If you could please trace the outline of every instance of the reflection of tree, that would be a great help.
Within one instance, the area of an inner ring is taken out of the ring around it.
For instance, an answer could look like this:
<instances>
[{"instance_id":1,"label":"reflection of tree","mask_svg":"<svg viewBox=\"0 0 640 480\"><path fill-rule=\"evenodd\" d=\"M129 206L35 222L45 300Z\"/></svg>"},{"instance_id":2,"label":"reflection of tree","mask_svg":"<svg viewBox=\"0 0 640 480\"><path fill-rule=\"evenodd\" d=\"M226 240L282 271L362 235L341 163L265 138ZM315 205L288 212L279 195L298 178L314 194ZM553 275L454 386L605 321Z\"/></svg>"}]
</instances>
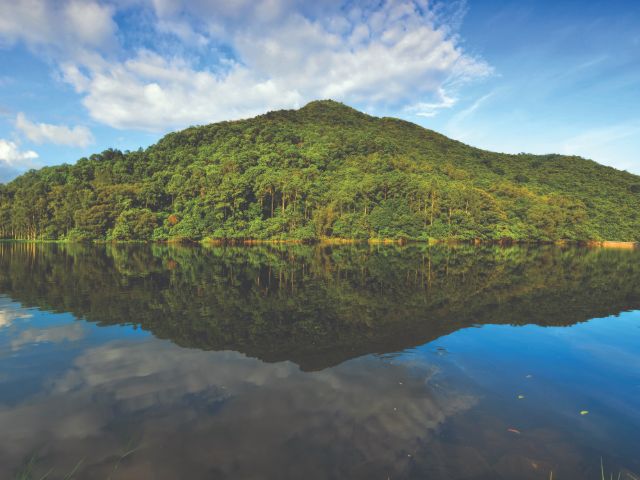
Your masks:
<instances>
[{"instance_id":1,"label":"reflection of tree","mask_svg":"<svg viewBox=\"0 0 640 480\"><path fill-rule=\"evenodd\" d=\"M305 369L320 369L365 353L394 351L426 342L466 326L488 323L566 325L640 306L640 252L566 248L438 247L414 246L400 247L232 247L198 248L159 245L147 246L105 246L0 244L0 291L27 305L58 311L69 311L87 320L105 324L135 324L179 345L204 349L233 349L270 361L290 359Z\"/></svg>"}]
</instances>

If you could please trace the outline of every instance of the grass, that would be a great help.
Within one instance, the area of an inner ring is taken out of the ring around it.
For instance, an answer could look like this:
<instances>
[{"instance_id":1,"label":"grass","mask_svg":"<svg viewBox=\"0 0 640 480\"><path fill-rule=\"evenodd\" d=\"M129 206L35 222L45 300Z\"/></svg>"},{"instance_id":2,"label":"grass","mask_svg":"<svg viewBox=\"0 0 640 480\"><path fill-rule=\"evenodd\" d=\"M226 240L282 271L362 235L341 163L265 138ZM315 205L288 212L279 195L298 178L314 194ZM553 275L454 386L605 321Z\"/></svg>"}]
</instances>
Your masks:
<instances>
[{"instance_id":1,"label":"grass","mask_svg":"<svg viewBox=\"0 0 640 480\"><path fill-rule=\"evenodd\" d=\"M13 480L47 480L54 471L52 467L43 476L36 477L34 471L37 466L38 457L37 452L30 456L15 476ZM123 460L129 457L141 448L141 446L134 447L132 441L128 441L124 451L117 459L111 472L105 480L112 480L119 468ZM600 462L601 480L640 480L640 478L630 472L625 472L619 471L616 477L613 472L607 477L602 456ZM63 480L73 480L78 471L84 462L82 458L67 475L63 476ZM549 480L554 480L554 474L552 470L549 475Z\"/></svg>"},{"instance_id":2,"label":"grass","mask_svg":"<svg viewBox=\"0 0 640 480\"><path fill-rule=\"evenodd\" d=\"M637 476L629 472L624 472L624 477L622 477L623 472L619 471L617 477L614 477L614 473L610 473L609 478L606 477L605 472L604 464L602 456L600 460L601 472L601 480L640 480Z\"/></svg>"},{"instance_id":3,"label":"grass","mask_svg":"<svg viewBox=\"0 0 640 480\"><path fill-rule=\"evenodd\" d=\"M600 480L640 480L640 478L630 472L625 472L619 471L616 477L614 473L610 473L608 477L605 473L605 469L604 464L602 457L601 456L600 463L600 470L601 476ZM552 470L549 475L549 480L554 480L554 475Z\"/></svg>"},{"instance_id":4,"label":"grass","mask_svg":"<svg viewBox=\"0 0 640 480\"><path fill-rule=\"evenodd\" d=\"M37 453L33 453L19 471L15 477L15 480L47 480L54 471L53 467L50 469L43 475L36 478L34 471L37 465ZM82 458L73 468L70 472L63 477L63 480L72 480L84 462Z\"/></svg>"},{"instance_id":5,"label":"grass","mask_svg":"<svg viewBox=\"0 0 640 480\"><path fill-rule=\"evenodd\" d=\"M37 476L35 472L38 465L38 452L34 452L25 462L15 475L14 480L48 480L55 470L51 468L43 475ZM124 460L132 455L142 447L140 446L134 447L133 441L129 441L126 446L122 454L117 458L112 470L106 479L107 480L112 480L117 471ZM84 463L84 459L80 459L76 464L71 471L62 477L62 480L74 480L81 467Z\"/></svg>"}]
</instances>

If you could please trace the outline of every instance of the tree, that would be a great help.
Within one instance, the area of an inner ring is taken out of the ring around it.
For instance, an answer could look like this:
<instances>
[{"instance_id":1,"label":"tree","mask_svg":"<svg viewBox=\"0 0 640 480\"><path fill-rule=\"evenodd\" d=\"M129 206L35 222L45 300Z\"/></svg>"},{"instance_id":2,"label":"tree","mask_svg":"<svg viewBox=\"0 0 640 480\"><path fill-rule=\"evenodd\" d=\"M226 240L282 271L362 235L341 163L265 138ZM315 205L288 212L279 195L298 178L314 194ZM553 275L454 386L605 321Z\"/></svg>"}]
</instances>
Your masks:
<instances>
[{"instance_id":1,"label":"tree","mask_svg":"<svg viewBox=\"0 0 640 480\"><path fill-rule=\"evenodd\" d=\"M601 239L638 240L640 233L639 205L640 177L578 158L558 155L506 155L475 149L405 121L371 117L335 102L314 102L297 111L274 112L251 119L190 128L170 134L145 150L126 152L111 149L79 160L76 164L32 170L0 188L0 236L19 239L127 239L216 238L305 239L329 236L456 239L573 240Z\"/></svg>"}]
</instances>

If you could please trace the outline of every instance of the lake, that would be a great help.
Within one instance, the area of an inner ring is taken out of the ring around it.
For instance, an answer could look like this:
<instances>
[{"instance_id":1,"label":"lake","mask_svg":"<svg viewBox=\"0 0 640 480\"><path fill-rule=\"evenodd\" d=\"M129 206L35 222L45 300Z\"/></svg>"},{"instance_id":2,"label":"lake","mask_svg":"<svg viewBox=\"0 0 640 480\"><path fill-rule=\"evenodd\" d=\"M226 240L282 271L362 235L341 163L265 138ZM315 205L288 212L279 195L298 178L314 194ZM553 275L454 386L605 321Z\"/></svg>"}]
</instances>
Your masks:
<instances>
[{"instance_id":1,"label":"lake","mask_svg":"<svg viewBox=\"0 0 640 480\"><path fill-rule=\"evenodd\" d=\"M426 246L277 246L231 247L0 244L0 478L33 478L126 479L563 479L640 478L640 252L570 247Z\"/></svg>"}]
</instances>

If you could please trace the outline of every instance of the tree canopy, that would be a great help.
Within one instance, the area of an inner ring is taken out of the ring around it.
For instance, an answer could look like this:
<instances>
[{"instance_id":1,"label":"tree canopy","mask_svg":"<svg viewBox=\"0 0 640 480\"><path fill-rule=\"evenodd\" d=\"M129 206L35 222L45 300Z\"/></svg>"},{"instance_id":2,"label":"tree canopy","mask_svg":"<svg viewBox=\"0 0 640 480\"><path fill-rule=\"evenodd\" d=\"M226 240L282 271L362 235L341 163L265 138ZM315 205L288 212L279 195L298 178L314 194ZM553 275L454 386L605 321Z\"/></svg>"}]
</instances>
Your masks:
<instances>
[{"instance_id":1,"label":"tree canopy","mask_svg":"<svg viewBox=\"0 0 640 480\"><path fill-rule=\"evenodd\" d=\"M275 111L252 119L193 127L169 134L151 147L130 152L111 149L67 165L32 170L0 188L0 237L9 239L52 240L104 240L108 241L192 239L288 239L311 240L323 237L366 238L545 241L566 240L640 240L640 177L578 157L556 155L500 154L474 148L400 119L372 117L334 101L315 101L298 110Z\"/></svg>"}]
</instances>

